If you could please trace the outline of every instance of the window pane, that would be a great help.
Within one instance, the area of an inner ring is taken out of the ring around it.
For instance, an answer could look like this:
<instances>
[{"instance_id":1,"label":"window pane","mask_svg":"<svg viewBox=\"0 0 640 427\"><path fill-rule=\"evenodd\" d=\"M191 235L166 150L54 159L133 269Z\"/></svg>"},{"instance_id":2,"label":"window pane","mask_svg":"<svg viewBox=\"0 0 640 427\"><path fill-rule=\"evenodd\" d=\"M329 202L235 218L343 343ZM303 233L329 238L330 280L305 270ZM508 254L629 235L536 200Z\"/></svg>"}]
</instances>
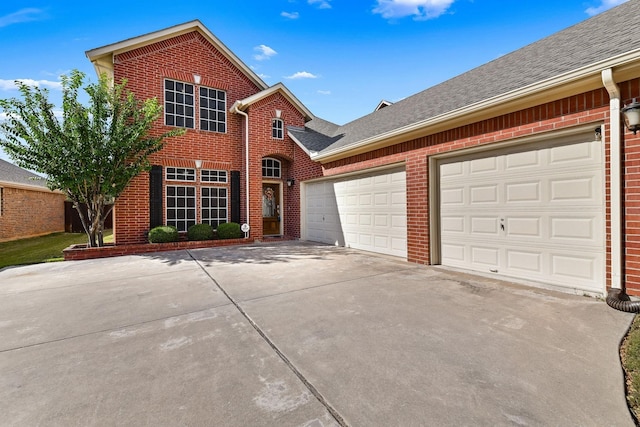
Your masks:
<instances>
[{"instance_id":1,"label":"window pane","mask_svg":"<svg viewBox=\"0 0 640 427\"><path fill-rule=\"evenodd\" d=\"M165 89L174 90L174 82L170 80L165 80Z\"/></svg>"}]
</instances>

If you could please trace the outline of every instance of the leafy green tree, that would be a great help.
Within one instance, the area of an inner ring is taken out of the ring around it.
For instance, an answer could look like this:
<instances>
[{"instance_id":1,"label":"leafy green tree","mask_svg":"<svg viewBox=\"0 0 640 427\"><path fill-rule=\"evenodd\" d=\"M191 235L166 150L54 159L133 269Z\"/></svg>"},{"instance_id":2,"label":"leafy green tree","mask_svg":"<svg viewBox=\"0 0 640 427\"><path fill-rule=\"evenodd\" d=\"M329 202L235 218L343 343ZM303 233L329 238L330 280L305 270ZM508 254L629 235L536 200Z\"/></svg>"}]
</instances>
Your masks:
<instances>
[{"instance_id":1,"label":"leafy green tree","mask_svg":"<svg viewBox=\"0 0 640 427\"><path fill-rule=\"evenodd\" d=\"M84 82L85 74L74 69L68 76L62 76L62 120L54 115L54 105L48 100L48 90L16 82L22 98L1 99L0 107L7 117L0 122L0 145L19 166L44 174L50 189L63 191L79 213L90 247L103 246L104 221L113 207L113 203L135 176L151 167L147 157L161 149L165 138L181 134L182 129L160 134L151 132L153 122L161 116L162 108L155 98L142 101L137 100L132 92L126 89L126 80L114 85L104 74L100 76L98 83L88 84L84 89L89 97L89 105L85 106L78 101L78 93ZM86 204L87 211L81 210L81 204Z\"/></svg>"}]
</instances>

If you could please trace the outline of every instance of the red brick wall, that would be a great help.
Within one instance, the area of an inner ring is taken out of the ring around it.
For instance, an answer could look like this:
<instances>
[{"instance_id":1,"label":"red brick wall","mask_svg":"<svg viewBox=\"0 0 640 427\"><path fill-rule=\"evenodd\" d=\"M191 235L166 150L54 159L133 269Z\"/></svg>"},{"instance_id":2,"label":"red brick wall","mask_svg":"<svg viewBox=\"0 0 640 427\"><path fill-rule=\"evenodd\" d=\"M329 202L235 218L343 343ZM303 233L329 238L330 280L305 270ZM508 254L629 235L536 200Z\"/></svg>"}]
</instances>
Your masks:
<instances>
[{"instance_id":1,"label":"red brick wall","mask_svg":"<svg viewBox=\"0 0 640 427\"><path fill-rule=\"evenodd\" d=\"M8 187L4 187L1 191L2 197L0 215L0 241L6 241L64 231L64 204L65 198L63 194Z\"/></svg>"},{"instance_id":2,"label":"red brick wall","mask_svg":"<svg viewBox=\"0 0 640 427\"><path fill-rule=\"evenodd\" d=\"M276 158L281 161L282 167L280 183L283 187L283 202L281 206L281 216L284 222L284 236L291 238L300 238L300 209L299 184L288 188L286 182L287 178L294 178L297 183L312 176L321 176L321 166L310 159L286 134L286 126L293 126L300 127L304 126L304 118L298 110L279 92L250 106L248 110L249 118L250 164L250 203L252 236L257 239L262 238L262 159L266 157ZM275 109L281 110L281 118L284 123L284 139L272 139L272 120L275 116Z\"/></svg>"},{"instance_id":3,"label":"red brick wall","mask_svg":"<svg viewBox=\"0 0 640 427\"><path fill-rule=\"evenodd\" d=\"M164 79L168 78L194 84L194 74L201 76L201 85L227 91L227 111L237 99L243 99L260 91L258 87L234 66L197 32L193 32L115 56L114 75L116 81L126 78L128 82L127 86L140 99L156 97L162 103L164 99ZM246 222L246 185L244 167L245 159L244 116L227 112L227 133L200 131L198 121L197 95L198 85L196 85L196 120L195 129L188 129L184 135L166 140L164 148L151 157L151 164L195 168L194 160L203 160L202 169L237 170L241 172L241 222ZM283 140L271 139L271 119L275 117L275 109L281 110L285 127L290 125L304 126L304 118L286 98L279 94L275 94L252 105L249 109L250 166L251 238L262 238L261 195L261 163L264 156L279 158L288 174L297 160L293 141L287 137ZM142 243L146 241L145 233L149 230L149 175L145 173L136 177L116 202L114 220L114 235L117 244ZM299 214L298 199L291 197L290 190L283 184L286 204L285 235L299 238ZM160 118L151 132L158 134L175 128L164 126L164 118ZM180 185L201 185L197 183L174 182ZM166 181L163 176L164 185L175 183ZM283 174L283 182L288 176Z\"/></svg>"}]
</instances>

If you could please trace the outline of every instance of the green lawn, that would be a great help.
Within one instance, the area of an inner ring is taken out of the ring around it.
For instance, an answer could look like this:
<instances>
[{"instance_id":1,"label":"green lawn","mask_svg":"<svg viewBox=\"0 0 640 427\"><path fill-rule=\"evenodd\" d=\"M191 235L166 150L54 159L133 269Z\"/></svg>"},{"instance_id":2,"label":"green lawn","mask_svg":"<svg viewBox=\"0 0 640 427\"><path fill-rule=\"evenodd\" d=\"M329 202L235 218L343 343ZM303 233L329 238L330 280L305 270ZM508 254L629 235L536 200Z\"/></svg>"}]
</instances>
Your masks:
<instances>
[{"instance_id":1,"label":"green lawn","mask_svg":"<svg viewBox=\"0 0 640 427\"><path fill-rule=\"evenodd\" d=\"M626 374L627 398L629 405L637 420L640 416L640 316L636 316L630 329L622 344L621 353L621 359Z\"/></svg>"},{"instance_id":2,"label":"green lawn","mask_svg":"<svg viewBox=\"0 0 640 427\"><path fill-rule=\"evenodd\" d=\"M0 243L0 268L8 266L30 264L63 260L63 249L71 245L86 243L87 239L85 233L55 233L46 236L23 239L7 242ZM110 229L105 234L105 242L112 241L112 233Z\"/></svg>"}]
</instances>

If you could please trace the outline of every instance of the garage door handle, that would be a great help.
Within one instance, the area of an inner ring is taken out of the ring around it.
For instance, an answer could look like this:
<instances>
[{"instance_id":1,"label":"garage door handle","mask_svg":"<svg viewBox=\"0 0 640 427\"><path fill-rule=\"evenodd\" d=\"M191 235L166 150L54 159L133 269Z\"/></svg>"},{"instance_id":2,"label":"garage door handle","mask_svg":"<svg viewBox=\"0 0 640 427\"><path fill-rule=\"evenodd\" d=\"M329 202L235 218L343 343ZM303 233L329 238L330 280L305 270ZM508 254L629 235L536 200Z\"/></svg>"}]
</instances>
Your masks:
<instances>
[{"instance_id":1,"label":"garage door handle","mask_svg":"<svg viewBox=\"0 0 640 427\"><path fill-rule=\"evenodd\" d=\"M502 231L505 231L504 218L501 218L500 220L501 224L500 222L500 227Z\"/></svg>"}]
</instances>

